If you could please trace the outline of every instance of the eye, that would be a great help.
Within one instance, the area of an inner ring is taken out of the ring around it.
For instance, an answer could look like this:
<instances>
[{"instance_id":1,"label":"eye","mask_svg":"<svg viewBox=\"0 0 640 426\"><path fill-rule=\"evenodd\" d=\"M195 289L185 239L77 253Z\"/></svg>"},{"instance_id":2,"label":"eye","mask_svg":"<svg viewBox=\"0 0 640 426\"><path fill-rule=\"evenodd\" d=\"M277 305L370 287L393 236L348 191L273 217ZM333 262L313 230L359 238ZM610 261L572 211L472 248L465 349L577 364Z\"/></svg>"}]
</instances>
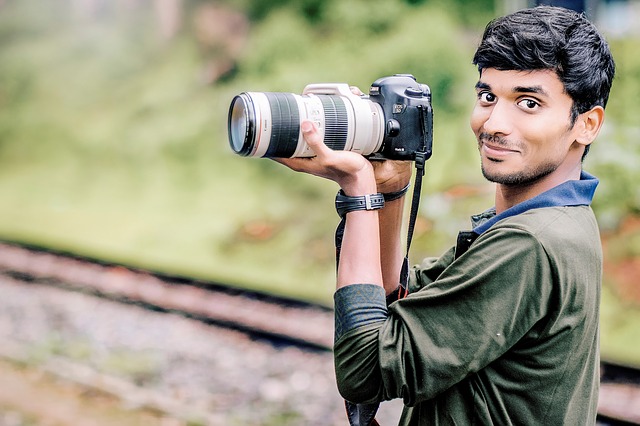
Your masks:
<instances>
[{"instance_id":1,"label":"eye","mask_svg":"<svg viewBox=\"0 0 640 426\"><path fill-rule=\"evenodd\" d=\"M537 109L540 105L536 100L530 98L526 98L519 101L518 100L518 105L523 108L529 110L533 110Z\"/></svg>"},{"instance_id":2,"label":"eye","mask_svg":"<svg viewBox=\"0 0 640 426\"><path fill-rule=\"evenodd\" d=\"M492 93L488 91L482 91L477 93L478 100L484 103L494 103L496 100L496 96Z\"/></svg>"}]
</instances>

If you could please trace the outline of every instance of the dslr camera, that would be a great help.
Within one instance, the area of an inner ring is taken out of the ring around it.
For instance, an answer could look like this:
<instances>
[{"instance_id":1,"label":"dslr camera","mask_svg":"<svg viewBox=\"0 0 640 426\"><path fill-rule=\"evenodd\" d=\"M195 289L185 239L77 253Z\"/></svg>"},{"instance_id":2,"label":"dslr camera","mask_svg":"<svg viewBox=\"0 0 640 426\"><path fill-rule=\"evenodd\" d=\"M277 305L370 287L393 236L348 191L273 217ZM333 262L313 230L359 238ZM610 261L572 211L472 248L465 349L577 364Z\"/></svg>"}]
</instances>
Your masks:
<instances>
[{"instance_id":1,"label":"dslr camera","mask_svg":"<svg viewBox=\"0 0 640 426\"><path fill-rule=\"evenodd\" d=\"M304 140L301 131L301 121L306 119L314 121L324 137L324 143L332 149L357 152L371 159L386 159L414 161L418 155L425 160L431 156L433 119L430 88L425 84L419 84L411 74L398 74L377 79L371 86L367 97L353 94L347 84L311 84L306 86L302 94L271 92L244 92L234 97L230 106L228 118L228 132L230 145L234 152L242 156L253 157L310 157L315 155Z\"/></svg>"}]
</instances>

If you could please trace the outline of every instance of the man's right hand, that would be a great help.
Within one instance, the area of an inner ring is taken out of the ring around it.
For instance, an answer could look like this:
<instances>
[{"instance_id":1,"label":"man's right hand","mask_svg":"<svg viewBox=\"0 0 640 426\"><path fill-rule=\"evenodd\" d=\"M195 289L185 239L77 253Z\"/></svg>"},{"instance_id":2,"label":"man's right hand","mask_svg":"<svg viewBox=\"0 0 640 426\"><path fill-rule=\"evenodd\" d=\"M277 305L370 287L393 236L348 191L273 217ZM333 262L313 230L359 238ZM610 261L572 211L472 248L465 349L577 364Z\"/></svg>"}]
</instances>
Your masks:
<instances>
[{"instance_id":1,"label":"man's right hand","mask_svg":"<svg viewBox=\"0 0 640 426\"><path fill-rule=\"evenodd\" d=\"M280 158L274 160L296 171L303 172L335 181L348 196L355 196L376 193L376 184L373 166L367 159L358 153L347 151L333 150L326 146L315 123L305 119L301 124L302 131L305 141L317 156L308 158Z\"/></svg>"}]
</instances>

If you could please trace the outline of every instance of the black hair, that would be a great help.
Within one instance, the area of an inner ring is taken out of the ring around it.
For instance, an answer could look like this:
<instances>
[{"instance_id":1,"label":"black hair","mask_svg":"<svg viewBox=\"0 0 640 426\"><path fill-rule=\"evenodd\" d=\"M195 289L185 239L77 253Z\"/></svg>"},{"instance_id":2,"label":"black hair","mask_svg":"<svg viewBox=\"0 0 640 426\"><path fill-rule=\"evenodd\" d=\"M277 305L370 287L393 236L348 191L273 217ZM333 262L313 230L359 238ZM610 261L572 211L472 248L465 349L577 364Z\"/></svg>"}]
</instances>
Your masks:
<instances>
[{"instance_id":1,"label":"black hair","mask_svg":"<svg viewBox=\"0 0 640 426\"><path fill-rule=\"evenodd\" d=\"M603 37L585 15L564 8L547 6L540 6L533 8L525 9L491 21L485 29L482 40L474 56L473 61L480 73L487 68L506 70L528 71L546 69L554 70L563 84L565 91L573 100L570 120L572 126L579 115L596 106L606 107L615 71L615 64L607 43Z\"/></svg>"}]
</instances>

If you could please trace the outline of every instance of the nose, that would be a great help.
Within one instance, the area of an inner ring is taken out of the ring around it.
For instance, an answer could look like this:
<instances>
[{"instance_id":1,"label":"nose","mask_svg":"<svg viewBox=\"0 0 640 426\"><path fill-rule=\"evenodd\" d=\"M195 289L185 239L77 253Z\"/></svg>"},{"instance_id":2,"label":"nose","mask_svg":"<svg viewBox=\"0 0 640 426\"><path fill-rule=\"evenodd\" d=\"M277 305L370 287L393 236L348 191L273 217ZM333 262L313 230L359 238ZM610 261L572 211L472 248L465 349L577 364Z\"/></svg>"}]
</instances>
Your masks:
<instances>
[{"instance_id":1,"label":"nose","mask_svg":"<svg viewBox=\"0 0 640 426\"><path fill-rule=\"evenodd\" d=\"M509 112L508 103L498 101L490 107L482 108L484 110L480 119L480 125L484 132L494 135L506 135L511 134L513 122Z\"/></svg>"}]
</instances>

